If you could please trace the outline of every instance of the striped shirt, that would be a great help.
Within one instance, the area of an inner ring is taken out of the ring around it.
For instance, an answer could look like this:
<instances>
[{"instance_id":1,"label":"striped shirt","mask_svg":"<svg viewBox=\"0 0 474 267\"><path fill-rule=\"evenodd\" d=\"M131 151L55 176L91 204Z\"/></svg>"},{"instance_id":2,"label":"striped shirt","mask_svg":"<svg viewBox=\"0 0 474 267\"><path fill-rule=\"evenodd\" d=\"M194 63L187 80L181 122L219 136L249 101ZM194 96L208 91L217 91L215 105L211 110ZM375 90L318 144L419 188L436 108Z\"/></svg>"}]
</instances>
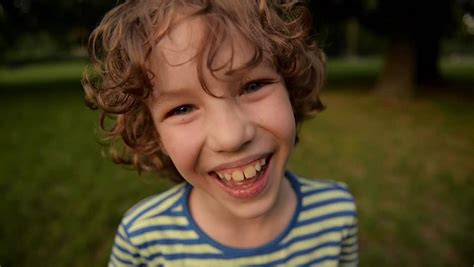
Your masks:
<instances>
[{"instance_id":1,"label":"striped shirt","mask_svg":"<svg viewBox=\"0 0 474 267\"><path fill-rule=\"evenodd\" d=\"M344 184L335 182L304 179L287 172L286 174L297 196L297 208L290 224L276 239L260 247L249 249L232 248L219 243L209 237L199 228L190 215L188 197L192 188L189 184L180 184L165 192L144 200L128 211L125 215L118 229L108 266L273 266L277 265L294 266L356 266L358 262L357 223L354 200Z\"/></svg>"}]
</instances>

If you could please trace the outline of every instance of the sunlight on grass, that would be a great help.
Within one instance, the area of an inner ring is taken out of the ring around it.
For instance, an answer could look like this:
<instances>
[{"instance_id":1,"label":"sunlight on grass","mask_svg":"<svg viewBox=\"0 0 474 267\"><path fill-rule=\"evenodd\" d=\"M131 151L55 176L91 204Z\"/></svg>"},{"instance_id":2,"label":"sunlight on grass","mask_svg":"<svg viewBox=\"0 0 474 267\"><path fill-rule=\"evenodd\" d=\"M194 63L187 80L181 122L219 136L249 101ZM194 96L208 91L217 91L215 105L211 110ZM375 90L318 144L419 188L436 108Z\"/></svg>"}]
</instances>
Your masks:
<instances>
[{"instance_id":1,"label":"sunlight on grass","mask_svg":"<svg viewBox=\"0 0 474 267\"><path fill-rule=\"evenodd\" d=\"M50 63L40 63L29 65L14 67L15 68L0 67L0 83L5 86L12 85L16 85L26 83L38 83L51 81L79 79L86 63L86 61L74 61L72 62Z\"/></svg>"}]
</instances>

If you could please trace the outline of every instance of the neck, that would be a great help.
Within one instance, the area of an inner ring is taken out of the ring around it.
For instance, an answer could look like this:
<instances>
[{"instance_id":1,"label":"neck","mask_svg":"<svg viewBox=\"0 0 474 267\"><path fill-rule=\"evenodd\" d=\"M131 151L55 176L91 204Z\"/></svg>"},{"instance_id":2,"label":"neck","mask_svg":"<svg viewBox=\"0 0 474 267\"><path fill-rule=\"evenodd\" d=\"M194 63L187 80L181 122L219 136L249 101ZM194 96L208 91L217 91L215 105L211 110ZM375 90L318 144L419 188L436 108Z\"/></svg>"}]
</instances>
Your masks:
<instances>
[{"instance_id":1,"label":"neck","mask_svg":"<svg viewBox=\"0 0 474 267\"><path fill-rule=\"evenodd\" d=\"M192 190L190 198L190 208L192 216L200 228L209 236L222 244L233 247L246 248L261 246L271 241L281 234L290 223L295 211L297 202L295 193L287 179L282 179L282 183L280 191L272 206L264 212L255 216L249 217L239 216L238 212L233 212L228 209L215 200L206 198L206 195L198 191ZM252 208L251 204L246 203L242 205L248 205Z\"/></svg>"}]
</instances>

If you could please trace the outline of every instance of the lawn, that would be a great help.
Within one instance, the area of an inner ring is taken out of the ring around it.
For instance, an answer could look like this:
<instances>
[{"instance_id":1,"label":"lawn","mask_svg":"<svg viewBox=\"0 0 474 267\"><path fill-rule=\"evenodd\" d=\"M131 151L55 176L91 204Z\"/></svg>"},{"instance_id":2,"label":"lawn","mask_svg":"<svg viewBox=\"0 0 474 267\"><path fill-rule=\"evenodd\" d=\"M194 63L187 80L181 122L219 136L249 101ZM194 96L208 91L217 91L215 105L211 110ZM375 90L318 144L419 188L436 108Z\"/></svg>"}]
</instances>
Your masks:
<instances>
[{"instance_id":1,"label":"lawn","mask_svg":"<svg viewBox=\"0 0 474 267\"><path fill-rule=\"evenodd\" d=\"M456 96L455 92L425 94L413 100L388 104L373 96L368 89L380 65L377 60L350 62L334 61L329 67L330 81L322 96L328 109L303 125L300 134L301 139L290 162L290 168L303 176L342 180L348 184L356 198L359 212L361 266L470 266L474 261L474 163L474 109L472 96ZM68 62L27 66L14 69L0 68L0 110L2 114L0 140L3 151L0 155L0 209L3 216L0 220L0 266L105 266L115 230L123 213L132 205L144 197L165 190L170 185L149 175L140 177L134 172L114 165L101 157L101 148L97 143L97 114L85 108L79 78L84 62ZM474 83L470 70L474 69L474 60L469 63L443 62L443 70L452 80Z\"/></svg>"}]
</instances>

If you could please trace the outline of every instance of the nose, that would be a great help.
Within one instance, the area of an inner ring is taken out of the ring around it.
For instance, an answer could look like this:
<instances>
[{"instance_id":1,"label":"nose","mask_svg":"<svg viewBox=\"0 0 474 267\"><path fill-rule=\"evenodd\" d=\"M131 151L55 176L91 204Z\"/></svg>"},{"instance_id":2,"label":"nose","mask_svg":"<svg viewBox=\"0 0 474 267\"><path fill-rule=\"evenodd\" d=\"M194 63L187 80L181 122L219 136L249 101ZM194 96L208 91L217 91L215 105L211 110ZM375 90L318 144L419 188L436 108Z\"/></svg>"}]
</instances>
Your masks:
<instances>
[{"instance_id":1,"label":"nose","mask_svg":"<svg viewBox=\"0 0 474 267\"><path fill-rule=\"evenodd\" d=\"M238 103L226 101L221 100L212 111L208 114L206 122L207 126L207 143L210 149L216 152L233 152L241 150L255 138L256 126L253 120Z\"/></svg>"}]
</instances>

